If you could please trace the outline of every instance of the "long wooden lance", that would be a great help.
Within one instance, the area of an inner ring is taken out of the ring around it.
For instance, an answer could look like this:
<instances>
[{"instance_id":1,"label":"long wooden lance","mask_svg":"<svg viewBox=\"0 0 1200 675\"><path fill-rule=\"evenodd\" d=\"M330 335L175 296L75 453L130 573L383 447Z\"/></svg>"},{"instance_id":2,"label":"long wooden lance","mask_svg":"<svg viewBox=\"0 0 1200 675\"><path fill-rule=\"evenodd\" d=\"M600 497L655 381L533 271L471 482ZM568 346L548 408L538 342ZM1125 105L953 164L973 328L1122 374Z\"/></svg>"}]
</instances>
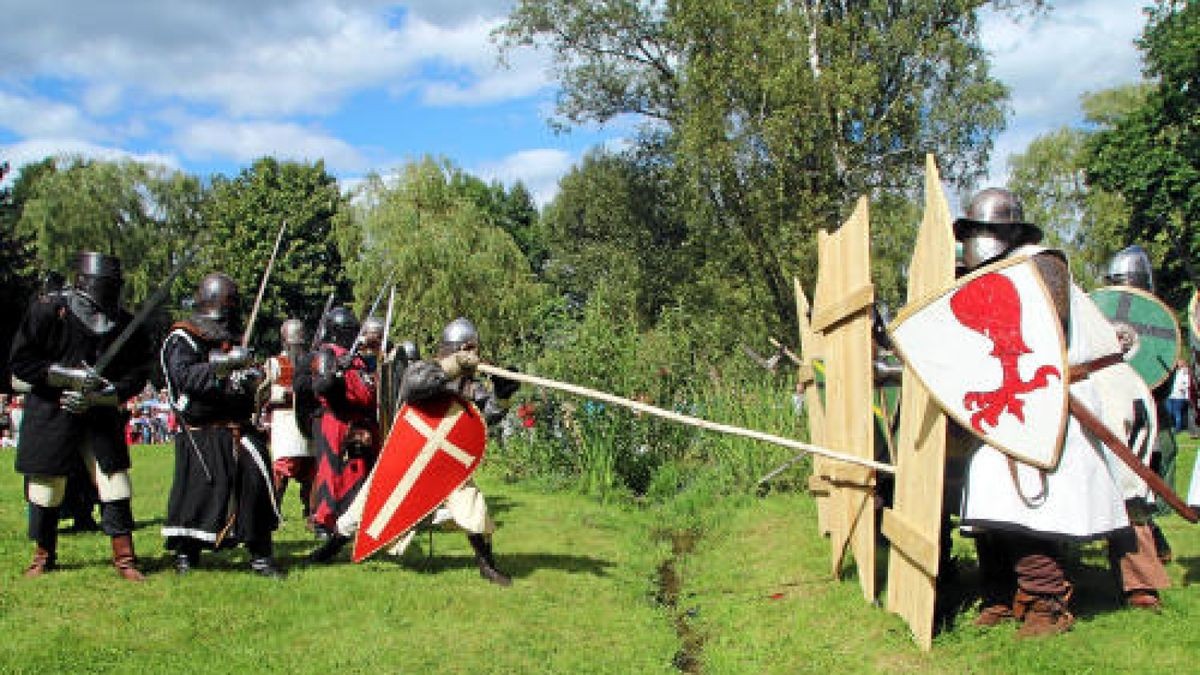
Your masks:
<instances>
[{"instance_id":1,"label":"long wooden lance","mask_svg":"<svg viewBox=\"0 0 1200 675\"><path fill-rule=\"evenodd\" d=\"M887 473L895 473L896 466L847 454L830 449L763 432L715 422L667 410L637 401L600 391L532 375L510 371L487 364L479 364L475 369L485 374L567 392L581 396L606 402L687 425L727 434L758 440L806 452L842 462L859 465Z\"/></svg>"},{"instance_id":2,"label":"long wooden lance","mask_svg":"<svg viewBox=\"0 0 1200 675\"><path fill-rule=\"evenodd\" d=\"M271 272L277 256L287 224L286 218L282 223L274 243L274 248L262 277L251 313L241 340L241 347L248 348L249 342Z\"/></svg>"},{"instance_id":3,"label":"long wooden lance","mask_svg":"<svg viewBox=\"0 0 1200 675\"><path fill-rule=\"evenodd\" d=\"M1150 468L1140 461L1124 442L1101 420L1073 395L1069 395L1069 411L1083 427L1094 434L1115 455L1133 470L1156 493L1187 521L1194 523L1200 520L1200 516L1192 509Z\"/></svg>"}]
</instances>

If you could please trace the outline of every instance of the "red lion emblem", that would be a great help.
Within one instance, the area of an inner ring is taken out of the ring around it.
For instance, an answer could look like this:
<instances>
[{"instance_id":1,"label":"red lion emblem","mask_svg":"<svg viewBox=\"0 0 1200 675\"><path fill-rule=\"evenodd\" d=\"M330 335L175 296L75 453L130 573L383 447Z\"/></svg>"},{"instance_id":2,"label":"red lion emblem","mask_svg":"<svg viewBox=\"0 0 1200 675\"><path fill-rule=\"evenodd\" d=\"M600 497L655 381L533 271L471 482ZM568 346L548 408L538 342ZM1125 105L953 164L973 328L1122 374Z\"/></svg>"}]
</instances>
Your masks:
<instances>
[{"instance_id":1,"label":"red lion emblem","mask_svg":"<svg viewBox=\"0 0 1200 675\"><path fill-rule=\"evenodd\" d=\"M988 337L994 345L991 354L1001 362L1003 380L1000 388L990 392L969 392L964 396L963 404L968 411L973 411L970 424L981 433L985 433L982 425L997 426L1001 414L1008 412L1024 423L1022 394L1046 387L1050 376L1061 378L1060 370L1050 364L1039 368L1029 381L1022 380L1018 368L1019 357L1032 352L1024 341L1021 331L1021 299L1012 281L1001 274L992 273L980 277L962 288L951 297L950 306L956 318L965 326Z\"/></svg>"}]
</instances>

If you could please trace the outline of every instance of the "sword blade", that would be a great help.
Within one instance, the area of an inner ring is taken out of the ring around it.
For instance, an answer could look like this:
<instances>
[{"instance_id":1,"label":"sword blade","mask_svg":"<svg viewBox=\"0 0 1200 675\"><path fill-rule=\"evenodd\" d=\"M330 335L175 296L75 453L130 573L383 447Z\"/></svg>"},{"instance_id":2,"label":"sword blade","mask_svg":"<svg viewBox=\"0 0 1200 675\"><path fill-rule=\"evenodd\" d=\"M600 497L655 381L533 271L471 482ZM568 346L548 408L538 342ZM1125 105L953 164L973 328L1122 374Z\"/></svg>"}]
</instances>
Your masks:
<instances>
[{"instance_id":1,"label":"sword blade","mask_svg":"<svg viewBox=\"0 0 1200 675\"><path fill-rule=\"evenodd\" d=\"M252 310L240 344L243 348L248 347L249 342L258 313L260 309L266 286L273 268L287 224L286 218L282 223L275 240L273 250L263 274Z\"/></svg>"}]
</instances>

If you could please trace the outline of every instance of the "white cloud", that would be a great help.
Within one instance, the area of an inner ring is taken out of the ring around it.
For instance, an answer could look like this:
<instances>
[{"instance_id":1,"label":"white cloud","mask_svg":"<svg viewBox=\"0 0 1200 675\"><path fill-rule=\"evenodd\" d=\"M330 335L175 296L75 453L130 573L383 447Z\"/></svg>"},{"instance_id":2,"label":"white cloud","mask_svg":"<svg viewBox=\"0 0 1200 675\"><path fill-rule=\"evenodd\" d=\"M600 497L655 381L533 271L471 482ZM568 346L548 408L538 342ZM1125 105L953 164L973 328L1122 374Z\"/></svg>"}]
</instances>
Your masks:
<instances>
[{"instance_id":1,"label":"white cloud","mask_svg":"<svg viewBox=\"0 0 1200 675\"><path fill-rule=\"evenodd\" d=\"M0 89L0 129L7 129L22 137L36 137L40 136L85 138L94 139L104 135L100 127L94 124L75 106L50 100L40 96L28 97L7 93Z\"/></svg>"},{"instance_id":2,"label":"white cloud","mask_svg":"<svg viewBox=\"0 0 1200 675\"><path fill-rule=\"evenodd\" d=\"M323 159L331 172L360 172L368 168L368 161L361 152L349 144L323 131L291 123L261 122L236 122L221 120L203 120L186 124L176 132L172 140L189 159L232 158L240 162L247 162L265 156L302 161L314 161Z\"/></svg>"},{"instance_id":3,"label":"white cloud","mask_svg":"<svg viewBox=\"0 0 1200 675\"><path fill-rule=\"evenodd\" d=\"M516 152L495 162L485 163L475 168L472 172L485 180L497 180L510 186L519 181L529 190L538 206L543 206L553 199L558 190L559 180L574 166L575 160L568 152L556 149L530 149Z\"/></svg>"},{"instance_id":4,"label":"white cloud","mask_svg":"<svg viewBox=\"0 0 1200 675\"><path fill-rule=\"evenodd\" d=\"M128 160L159 165L176 170L181 170L181 165L178 159L172 155L161 153L138 153L119 148L100 145L77 139L44 137L32 139L6 145L0 145L0 159L9 163L15 172L24 165L39 162L48 157L76 157L109 161Z\"/></svg>"},{"instance_id":5,"label":"white cloud","mask_svg":"<svg viewBox=\"0 0 1200 675\"><path fill-rule=\"evenodd\" d=\"M1140 80L1140 56L1132 41L1140 35L1145 23L1139 3L1104 0L1063 0L1055 3L1051 11L1034 19L1017 22L992 12L984 12L980 35L993 60L993 74L1011 88L1012 114L1008 130L998 138L992 156L989 184L1004 184L1008 173L1007 162L1010 154L1022 152L1033 138L1062 126L1081 124L1080 95Z\"/></svg>"},{"instance_id":6,"label":"white cloud","mask_svg":"<svg viewBox=\"0 0 1200 675\"><path fill-rule=\"evenodd\" d=\"M183 0L169 3L140 3L136 11L103 3L27 3L6 18L23 28L0 41L0 76L11 81L43 76L84 82L97 92L140 91L152 96L214 106L235 117L304 113L331 114L352 92L369 87L404 86L407 81L422 79L429 100L437 102L492 101L524 95L543 84L538 56L521 56L520 69L533 68L533 74L498 69L495 50L488 37L501 20L508 3L418 2L406 13L404 3L309 0L301 2L218 2Z\"/></svg>"}]
</instances>

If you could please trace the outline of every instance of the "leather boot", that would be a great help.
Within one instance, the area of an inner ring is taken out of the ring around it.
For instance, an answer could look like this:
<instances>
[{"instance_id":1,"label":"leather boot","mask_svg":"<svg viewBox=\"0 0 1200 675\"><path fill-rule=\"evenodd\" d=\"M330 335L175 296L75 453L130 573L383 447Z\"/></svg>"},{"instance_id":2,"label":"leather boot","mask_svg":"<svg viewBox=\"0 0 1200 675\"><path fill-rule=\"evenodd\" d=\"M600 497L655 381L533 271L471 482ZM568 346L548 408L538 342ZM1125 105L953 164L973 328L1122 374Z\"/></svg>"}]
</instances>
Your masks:
<instances>
[{"instance_id":1,"label":"leather boot","mask_svg":"<svg viewBox=\"0 0 1200 675\"><path fill-rule=\"evenodd\" d=\"M136 557L131 533L112 537L113 565L118 575L126 580L136 582L144 581L144 577L136 567Z\"/></svg>"},{"instance_id":2,"label":"leather boot","mask_svg":"<svg viewBox=\"0 0 1200 675\"><path fill-rule=\"evenodd\" d=\"M495 584L506 587L511 585L511 579L498 570L495 563L490 542L481 534L469 534L468 539L476 555L476 559L481 577Z\"/></svg>"},{"instance_id":3,"label":"leather boot","mask_svg":"<svg viewBox=\"0 0 1200 675\"><path fill-rule=\"evenodd\" d=\"M1054 595L1029 594L1022 590L1017 590L1015 606L1020 607L1018 613L1023 622L1018 632L1019 637L1037 637L1060 634L1069 631L1075 621L1067 606L1070 592Z\"/></svg>"},{"instance_id":4,"label":"leather boot","mask_svg":"<svg viewBox=\"0 0 1200 675\"><path fill-rule=\"evenodd\" d=\"M992 603L985 603L981 610L979 615L973 623L978 627L992 627L1016 618L1013 609L1012 605L1004 602L994 602Z\"/></svg>"},{"instance_id":5,"label":"leather boot","mask_svg":"<svg viewBox=\"0 0 1200 675\"><path fill-rule=\"evenodd\" d=\"M56 568L56 556L58 513L58 507L42 507L35 504L29 504L29 537L35 541L35 551L31 562L24 573L26 577L33 578L38 577Z\"/></svg>"},{"instance_id":6,"label":"leather boot","mask_svg":"<svg viewBox=\"0 0 1200 675\"><path fill-rule=\"evenodd\" d=\"M331 534L324 540L323 544L309 554L308 558L308 562L314 564L328 564L339 553L350 540L349 538L338 534Z\"/></svg>"}]
</instances>

